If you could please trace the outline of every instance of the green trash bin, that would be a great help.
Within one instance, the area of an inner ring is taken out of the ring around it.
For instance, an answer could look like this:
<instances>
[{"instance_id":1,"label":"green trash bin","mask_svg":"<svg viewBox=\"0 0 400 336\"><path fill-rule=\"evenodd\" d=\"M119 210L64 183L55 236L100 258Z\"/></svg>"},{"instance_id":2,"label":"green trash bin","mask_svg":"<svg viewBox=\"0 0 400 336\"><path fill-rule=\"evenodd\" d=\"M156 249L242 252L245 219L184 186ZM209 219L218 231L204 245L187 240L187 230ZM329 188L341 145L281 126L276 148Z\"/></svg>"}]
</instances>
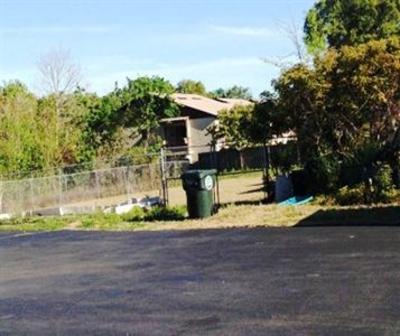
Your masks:
<instances>
[{"instance_id":1,"label":"green trash bin","mask_svg":"<svg viewBox=\"0 0 400 336\"><path fill-rule=\"evenodd\" d=\"M214 189L216 185L216 178L217 170L187 170L181 177L184 189L187 197L187 206L190 219L191 218L205 218L211 216L214 211Z\"/></svg>"}]
</instances>

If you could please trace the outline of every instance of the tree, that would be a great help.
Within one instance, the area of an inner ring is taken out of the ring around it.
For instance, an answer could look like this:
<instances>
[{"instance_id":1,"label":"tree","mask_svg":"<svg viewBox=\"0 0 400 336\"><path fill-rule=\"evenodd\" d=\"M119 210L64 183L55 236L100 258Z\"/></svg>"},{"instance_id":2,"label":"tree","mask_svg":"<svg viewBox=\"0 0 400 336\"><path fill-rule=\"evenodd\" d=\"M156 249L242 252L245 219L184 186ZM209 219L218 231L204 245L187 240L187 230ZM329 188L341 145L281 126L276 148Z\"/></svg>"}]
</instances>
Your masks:
<instances>
[{"instance_id":1,"label":"tree","mask_svg":"<svg viewBox=\"0 0 400 336\"><path fill-rule=\"evenodd\" d=\"M56 151L53 140L49 134L52 130L52 121L46 118L43 118L38 109L38 103L36 98L21 82L9 82L0 88L0 173L5 174L15 173L28 174L32 170L42 169L50 166L55 163Z\"/></svg>"},{"instance_id":2,"label":"tree","mask_svg":"<svg viewBox=\"0 0 400 336\"><path fill-rule=\"evenodd\" d=\"M244 87L235 85L225 90L225 89L220 88L212 92L211 95L215 98L234 98L239 99L252 100L252 96L249 88Z\"/></svg>"},{"instance_id":3,"label":"tree","mask_svg":"<svg viewBox=\"0 0 400 336\"><path fill-rule=\"evenodd\" d=\"M100 98L94 95L92 96L84 95L85 99L84 103L88 111L84 120L85 127L82 136L86 148L84 156L89 160L93 159L94 157L109 156L115 149L115 147L119 147L122 141L121 137L123 124L118 112L121 108L123 103L116 93L114 92Z\"/></svg>"},{"instance_id":4,"label":"tree","mask_svg":"<svg viewBox=\"0 0 400 336\"><path fill-rule=\"evenodd\" d=\"M249 139L249 133L252 122L252 114L255 106L249 105L245 106L241 105L237 105L231 109L221 111L218 115L218 123L210 132L215 139L223 139L228 146L240 150L240 166L243 167L243 158L241 150L249 146L251 142Z\"/></svg>"},{"instance_id":5,"label":"tree","mask_svg":"<svg viewBox=\"0 0 400 336\"><path fill-rule=\"evenodd\" d=\"M284 56L271 58L272 57L267 57L263 58L263 61L268 64L270 64L284 71L289 68L295 64L301 63L305 63L307 64L311 63L311 58L306 47L304 43L303 34L299 28L300 26L293 20L288 23L281 24L281 30L284 36L289 39L291 43L294 51Z\"/></svg>"},{"instance_id":6,"label":"tree","mask_svg":"<svg viewBox=\"0 0 400 336\"><path fill-rule=\"evenodd\" d=\"M59 162L71 164L75 161L75 155L72 156L71 149L66 146L66 141L70 142L72 138L78 136L75 129L72 124L80 117L78 114L80 110L76 105L76 101L73 96L74 91L78 89L82 77L79 66L72 61L69 51L61 48L54 49L41 57L38 63L38 67L40 78L40 82L43 92L47 95L42 99L47 100L47 104L41 104L46 105L46 109L53 108L55 114L56 122L54 126L56 131L54 135L57 145L60 150Z\"/></svg>"},{"instance_id":7,"label":"tree","mask_svg":"<svg viewBox=\"0 0 400 336\"><path fill-rule=\"evenodd\" d=\"M307 15L304 27L305 37L305 42L310 52L316 53L328 47L338 48L344 45L356 45L370 41L395 36L400 34L400 2L397 0L319 0L315 4L309 11Z\"/></svg>"},{"instance_id":8,"label":"tree","mask_svg":"<svg viewBox=\"0 0 400 336\"><path fill-rule=\"evenodd\" d=\"M178 83L176 91L180 93L192 94L196 94L204 96L208 95L207 91L204 85L201 81L196 81L188 79L189 80L183 80Z\"/></svg>"},{"instance_id":9,"label":"tree","mask_svg":"<svg viewBox=\"0 0 400 336\"><path fill-rule=\"evenodd\" d=\"M337 110L336 121L344 131L337 135L338 148L344 148L344 152L351 153L346 156L352 158L352 153L362 150L366 147L373 147L377 148L377 155L372 159L385 161L394 165L395 155L400 149L400 38L393 37L385 40L375 41L353 47L344 47L338 52L331 51L332 57L335 61L332 71L327 74L327 78L331 85L327 99L330 105Z\"/></svg>"},{"instance_id":10,"label":"tree","mask_svg":"<svg viewBox=\"0 0 400 336\"><path fill-rule=\"evenodd\" d=\"M116 116L124 126L133 129L139 136L146 148L153 144L157 143L156 135L154 131L159 127L161 118L176 117L179 113L179 109L169 96L174 92L174 87L167 81L160 77L141 77L134 80L128 79L127 86L121 89L116 89L115 94L121 101L121 107Z\"/></svg>"},{"instance_id":11,"label":"tree","mask_svg":"<svg viewBox=\"0 0 400 336\"><path fill-rule=\"evenodd\" d=\"M73 62L69 51L61 48L57 49L53 49L41 57L37 64L39 72L41 85L43 92L49 95L53 94L55 95L59 95L71 93L79 86L82 79L81 71L79 66Z\"/></svg>"},{"instance_id":12,"label":"tree","mask_svg":"<svg viewBox=\"0 0 400 336\"><path fill-rule=\"evenodd\" d=\"M221 111L218 115L218 126L217 137L225 140L225 143L229 146L240 150L248 146L250 143L248 135L248 130L251 124L252 116L253 106L237 105L231 109Z\"/></svg>"},{"instance_id":13,"label":"tree","mask_svg":"<svg viewBox=\"0 0 400 336\"><path fill-rule=\"evenodd\" d=\"M340 49L329 49L325 54L316 58L312 67L301 64L293 67L284 72L274 85L279 96L277 108L286 125L286 129L296 131L303 159L309 160L329 156L336 162L343 161L353 164L368 164L383 160L394 165L395 155L400 149L400 40L394 37L386 40L373 41L355 46L347 46ZM374 148L374 154L368 156L368 162L359 162L359 154Z\"/></svg>"},{"instance_id":14,"label":"tree","mask_svg":"<svg viewBox=\"0 0 400 336\"><path fill-rule=\"evenodd\" d=\"M247 105L235 105L232 109L223 111L218 114L218 125L217 129L213 131L214 136L220 139L224 139L227 145L240 149L251 145L265 145L271 139L273 135L279 135L282 131L286 130L282 124L281 117L277 112L276 106L277 102L277 97L270 92L266 91L260 95L261 100L257 104Z\"/></svg>"}]
</instances>

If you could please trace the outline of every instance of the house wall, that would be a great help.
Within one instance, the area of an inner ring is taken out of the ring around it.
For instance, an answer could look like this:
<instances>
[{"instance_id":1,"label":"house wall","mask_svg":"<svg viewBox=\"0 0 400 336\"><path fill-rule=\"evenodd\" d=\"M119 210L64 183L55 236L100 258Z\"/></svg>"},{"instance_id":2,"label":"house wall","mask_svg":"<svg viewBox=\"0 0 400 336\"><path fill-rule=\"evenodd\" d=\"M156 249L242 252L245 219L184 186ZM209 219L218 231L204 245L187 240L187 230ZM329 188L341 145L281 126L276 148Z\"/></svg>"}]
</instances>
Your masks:
<instances>
[{"instance_id":1,"label":"house wall","mask_svg":"<svg viewBox=\"0 0 400 336\"><path fill-rule=\"evenodd\" d=\"M210 149L210 145L212 138L207 129L212 126L216 119L215 117L206 117L204 118L189 119L190 137L190 151L191 161L194 162L198 161L198 153L208 152Z\"/></svg>"}]
</instances>

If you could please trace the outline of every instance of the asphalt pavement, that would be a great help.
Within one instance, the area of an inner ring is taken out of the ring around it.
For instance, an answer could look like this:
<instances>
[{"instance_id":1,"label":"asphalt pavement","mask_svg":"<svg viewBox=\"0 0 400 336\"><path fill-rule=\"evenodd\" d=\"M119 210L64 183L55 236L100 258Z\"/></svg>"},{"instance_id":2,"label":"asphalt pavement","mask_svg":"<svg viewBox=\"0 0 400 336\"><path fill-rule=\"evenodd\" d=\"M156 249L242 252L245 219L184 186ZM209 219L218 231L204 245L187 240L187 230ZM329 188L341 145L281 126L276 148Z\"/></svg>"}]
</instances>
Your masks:
<instances>
[{"instance_id":1,"label":"asphalt pavement","mask_svg":"<svg viewBox=\"0 0 400 336\"><path fill-rule=\"evenodd\" d=\"M281 335L400 335L400 227L305 227L287 229L242 229L136 233L68 232L24 234L0 233L0 335Z\"/></svg>"}]
</instances>

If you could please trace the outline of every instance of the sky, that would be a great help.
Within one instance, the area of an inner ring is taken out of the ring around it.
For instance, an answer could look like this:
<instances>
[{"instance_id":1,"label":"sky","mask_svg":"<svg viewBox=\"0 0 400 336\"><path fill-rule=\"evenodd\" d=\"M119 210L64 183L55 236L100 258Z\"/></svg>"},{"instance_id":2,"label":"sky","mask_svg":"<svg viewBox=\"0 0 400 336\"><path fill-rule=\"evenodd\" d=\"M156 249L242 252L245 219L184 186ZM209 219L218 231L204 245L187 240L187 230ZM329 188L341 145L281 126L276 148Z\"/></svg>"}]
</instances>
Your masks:
<instances>
[{"instance_id":1,"label":"sky","mask_svg":"<svg viewBox=\"0 0 400 336\"><path fill-rule=\"evenodd\" d=\"M39 92L37 64L41 57L51 50L62 48L68 50L74 62L80 66L83 77L83 85L89 90L103 95L112 90L117 82L122 87L127 77L134 78L144 75L159 75L169 80L174 84L183 79L201 80L209 90L236 85L249 87L254 96L271 87L271 81L279 75L280 69L262 59L276 60L292 54L295 49L284 28L295 23L301 29L306 12L314 4L312 0L83 0L0 0L0 82L17 79L22 81L35 92Z\"/></svg>"}]
</instances>

